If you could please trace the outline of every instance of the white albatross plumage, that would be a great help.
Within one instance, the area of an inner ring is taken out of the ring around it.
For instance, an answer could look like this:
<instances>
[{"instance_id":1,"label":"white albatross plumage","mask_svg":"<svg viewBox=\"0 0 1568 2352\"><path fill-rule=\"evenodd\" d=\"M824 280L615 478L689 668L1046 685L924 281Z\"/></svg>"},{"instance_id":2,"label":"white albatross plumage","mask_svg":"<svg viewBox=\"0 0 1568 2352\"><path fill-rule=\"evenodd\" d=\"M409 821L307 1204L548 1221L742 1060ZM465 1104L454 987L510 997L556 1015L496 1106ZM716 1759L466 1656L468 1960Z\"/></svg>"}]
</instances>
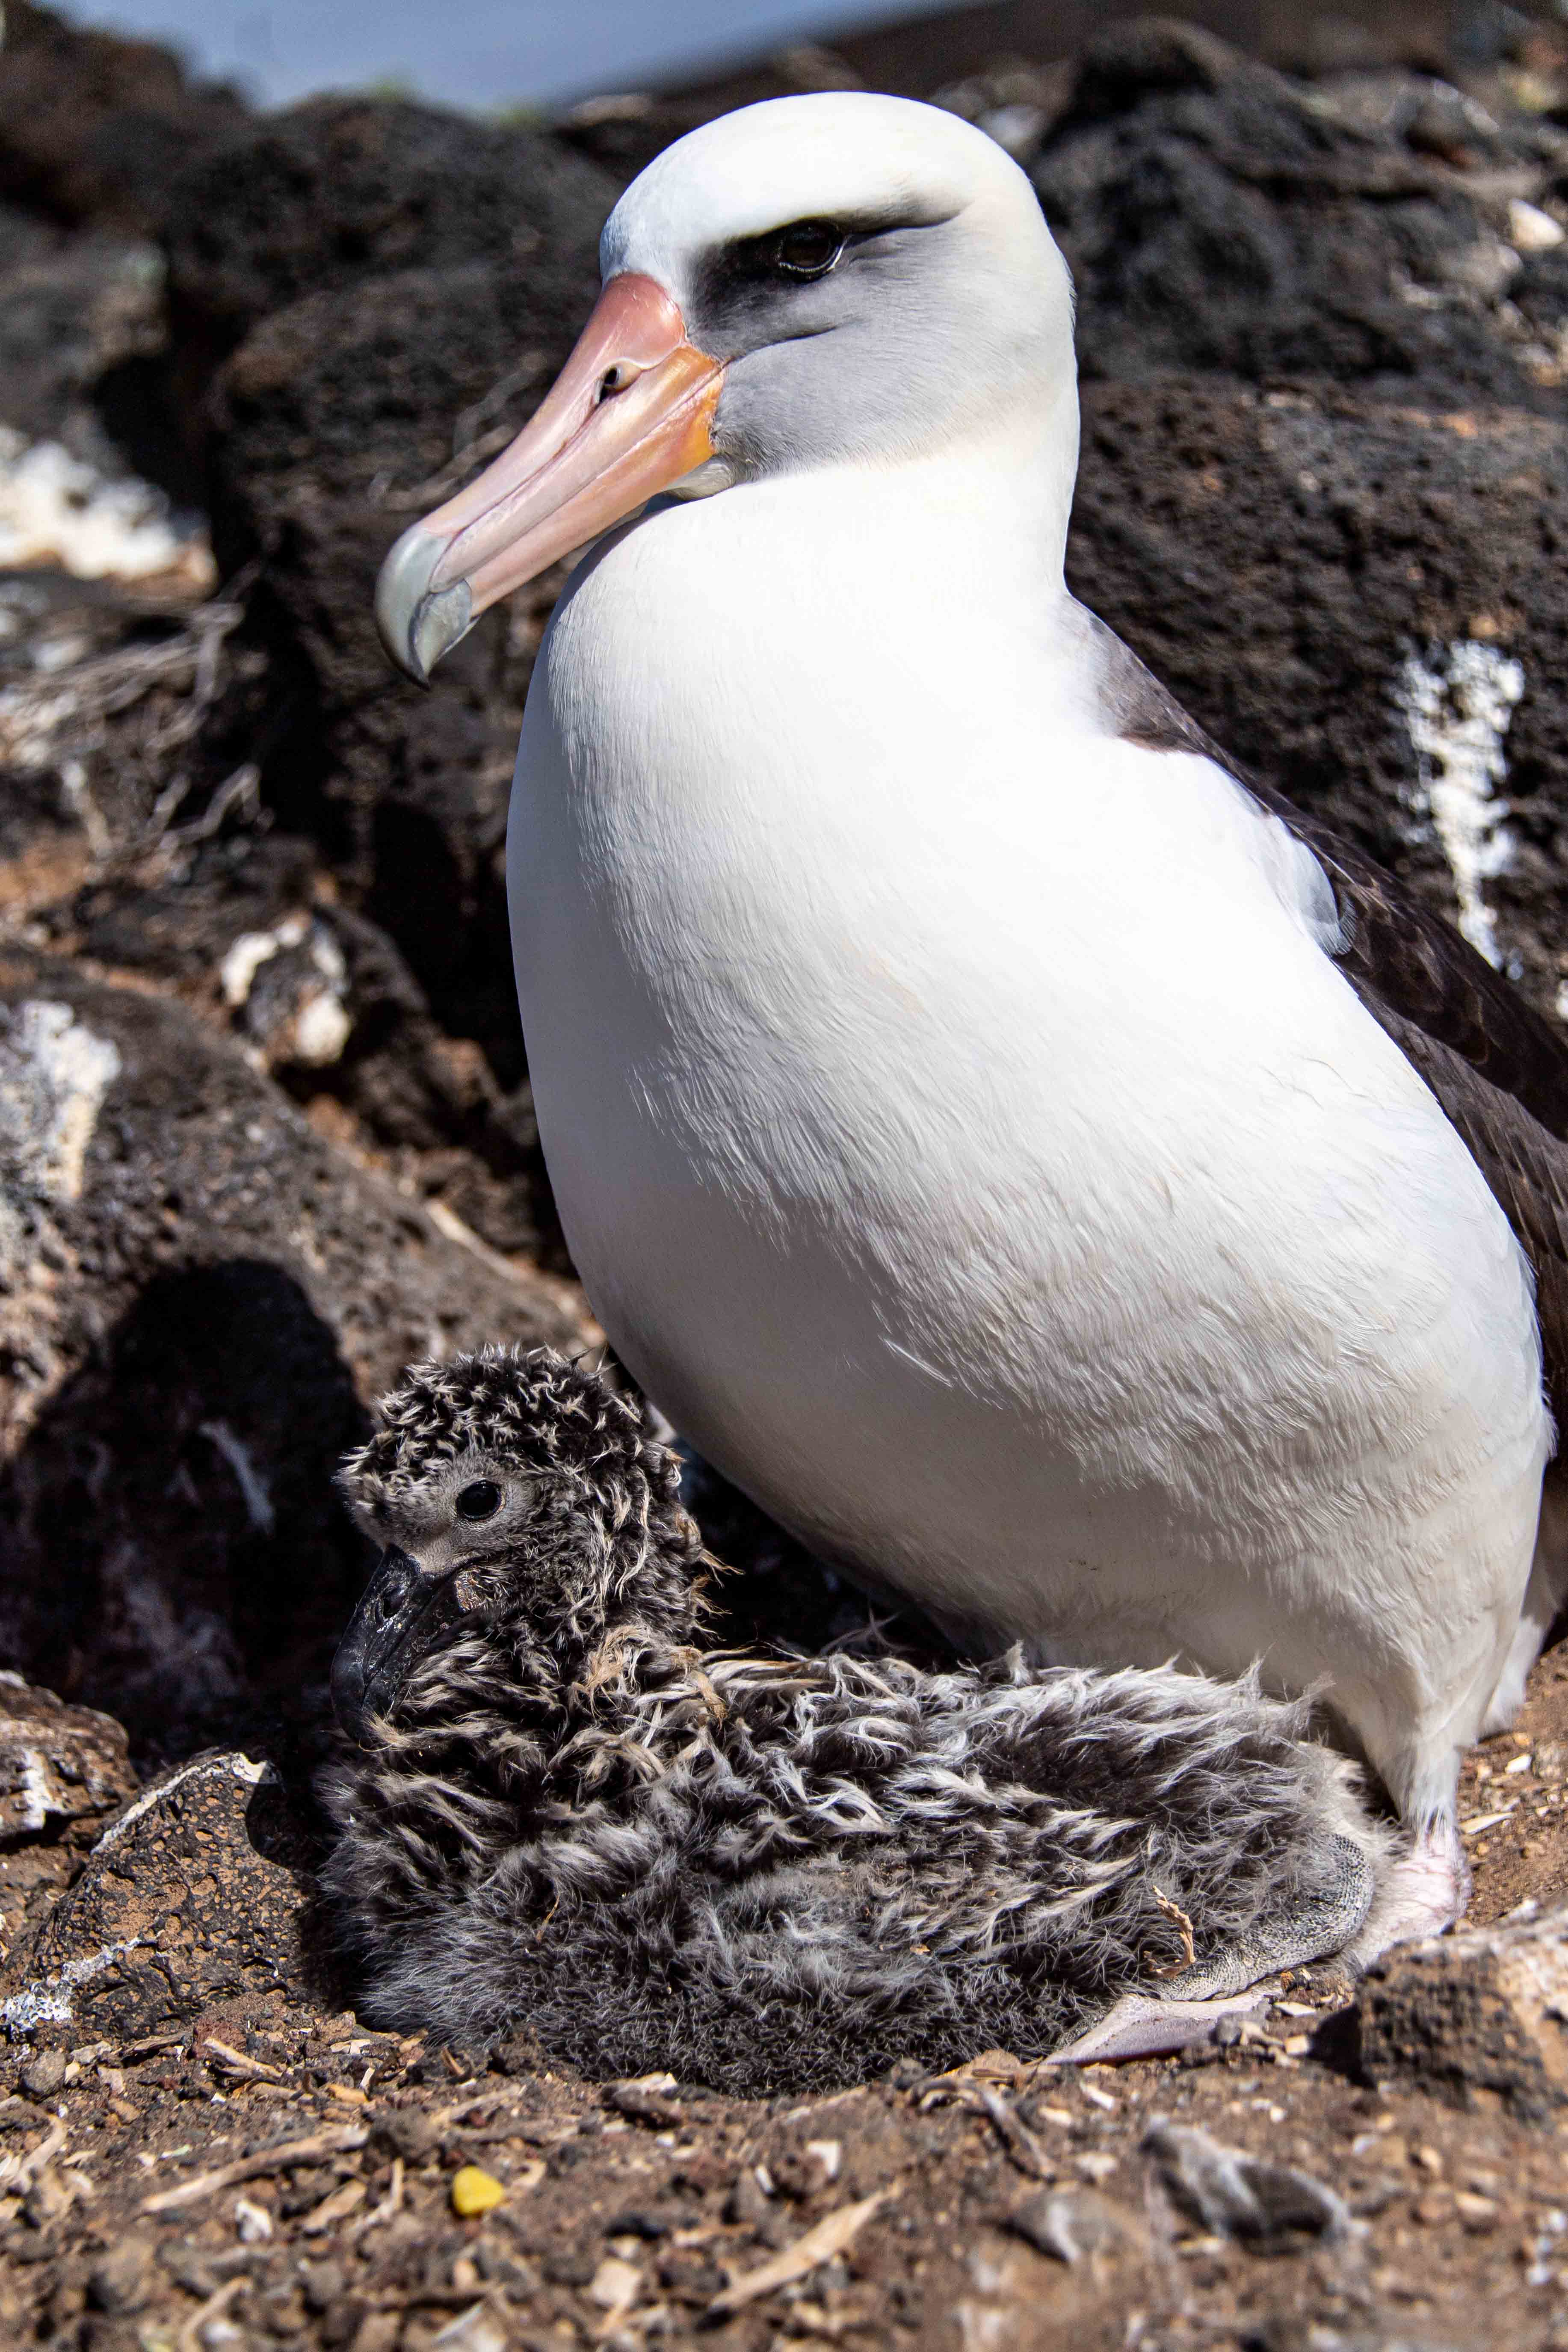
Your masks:
<instances>
[{"instance_id":1,"label":"white albatross plumage","mask_svg":"<svg viewBox=\"0 0 1568 2352\"><path fill-rule=\"evenodd\" d=\"M1063 1663L1152 1665L1173 1657L1322 1694L1418 1837L1381 1938L1449 1917L1462 1897L1454 1800L1459 1748L1515 1706L1563 1581L1555 1555L1531 1570L1551 1430L1531 1268L1472 1145L1350 972L1352 919L1299 824L1253 795L1063 583L1079 429L1069 278L1025 175L983 134L934 109L836 93L750 108L682 139L633 183L604 231L605 298L555 395L508 457L393 551L379 605L388 643L416 675L514 582L678 484L595 546L563 593L534 669L519 754L508 856L516 972L541 1133L571 1252L616 1349L691 1443L811 1546L975 1638Z\"/></svg>"}]
</instances>

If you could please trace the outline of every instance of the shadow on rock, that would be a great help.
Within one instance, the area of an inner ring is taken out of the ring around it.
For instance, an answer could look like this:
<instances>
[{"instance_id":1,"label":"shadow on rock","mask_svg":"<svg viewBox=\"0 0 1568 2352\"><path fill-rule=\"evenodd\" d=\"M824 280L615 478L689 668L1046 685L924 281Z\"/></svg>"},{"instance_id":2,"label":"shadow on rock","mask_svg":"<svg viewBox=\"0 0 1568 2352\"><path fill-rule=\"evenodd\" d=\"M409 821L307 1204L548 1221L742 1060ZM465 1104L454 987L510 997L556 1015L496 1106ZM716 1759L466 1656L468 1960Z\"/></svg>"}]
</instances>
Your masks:
<instances>
[{"instance_id":1,"label":"shadow on rock","mask_svg":"<svg viewBox=\"0 0 1568 2352\"><path fill-rule=\"evenodd\" d=\"M332 1333L289 1275L268 1263L239 1259L155 1276L96 1355L57 1391L10 1469L4 1492L7 1647L49 1686L111 1708L143 1749L175 1754L274 1702L285 1706L324 1678L333 1642L364 1574L363 1546L337 1507L330 1482L338 1456L363 1434L363 1415Z\"/></svg>"},{"instance_id":2,"label":"shadow on rock","mask_svg":"<svg viewBox=\"0 0 1568 2352\"><path fill-rule=\"evenodd\" d=\"M250 1062L174 1005L88 979L61 961L16 954L0 970L0 1139L9 1178L0 1200L0 1423L8 1459L0 1487L0 1651L33 1678L116 1715L143 1758L180 1757L216 1738L271 1742L279 1716L304 1725L363 1570L330 1487L336 1458L362 1433L358 1403L411 1359L490 1339L581 1345L585 1335L564 1293L437 1223L374 1171L334 1150Z\"/></svg>"}]
</instances>

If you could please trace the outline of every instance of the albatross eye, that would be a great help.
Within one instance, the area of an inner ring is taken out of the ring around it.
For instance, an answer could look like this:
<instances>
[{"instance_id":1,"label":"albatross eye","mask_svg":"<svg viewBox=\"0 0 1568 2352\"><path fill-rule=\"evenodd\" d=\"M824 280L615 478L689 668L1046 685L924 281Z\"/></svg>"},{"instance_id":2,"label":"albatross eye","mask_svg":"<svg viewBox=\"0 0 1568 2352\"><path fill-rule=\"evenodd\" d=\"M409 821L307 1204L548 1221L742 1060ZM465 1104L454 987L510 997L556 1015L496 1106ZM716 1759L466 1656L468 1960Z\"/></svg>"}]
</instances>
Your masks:
<instances>
[{"instance_id":1,"label":"albatross eye","mask_svg":"<svg viewBox=\"0 0 1568 2352\"><path fill-rule=\"evenodd\" d=\"M494 1482L482 1480L468 1485L456 1497L456 1508L459 1517L471 1522L483 1521L493 1517L500 1507L503 1498L502 1489Z\"/></svg>"},{"instance_id":2,"label":"albatross eye","mask_svg":"<svg viewBox=\"0 0 1568 2352\"><path fill-rule=\"evenodd\" d=\"M841 257L847 241L844 230L832 221L804 220L782 229L772 241L771 258L779 273L792 279L814 279L828 274Z\"/></svg>"}]
</instances>

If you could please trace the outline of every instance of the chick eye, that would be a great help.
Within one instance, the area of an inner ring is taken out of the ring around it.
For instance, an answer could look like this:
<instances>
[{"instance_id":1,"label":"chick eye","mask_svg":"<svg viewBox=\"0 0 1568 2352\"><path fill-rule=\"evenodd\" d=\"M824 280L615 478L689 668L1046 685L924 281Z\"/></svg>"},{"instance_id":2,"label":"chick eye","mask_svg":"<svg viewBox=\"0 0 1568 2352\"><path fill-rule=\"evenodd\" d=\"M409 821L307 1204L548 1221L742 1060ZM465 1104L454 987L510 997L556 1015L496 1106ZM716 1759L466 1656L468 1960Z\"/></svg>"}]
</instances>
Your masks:
<instances>
[{"instance_id":1,"label":"chick eye","mask_svg":"<svg viewBox=\"0 0 1568 2352\"><path fill-rule=\"evenodd\" d=\"M468 1485L456 1497L456 1508L459 1517L472 1523L492 1517L500 1508L504 1498L501 1488L493 1482L480 1480Z\"/></svg>"},{"instance_id":2,"label":"chick eye","mask_svg":"<svg viewBox=\"0 0 1568 2352\"><path fill-rule=\"evenodd\" d=\"M831 221L806 220L786 226L773 240L772 260L780 274L796 280L816 279L828 273L841 257L847 240L844 230Z\"/></svg>"}]
</instances>

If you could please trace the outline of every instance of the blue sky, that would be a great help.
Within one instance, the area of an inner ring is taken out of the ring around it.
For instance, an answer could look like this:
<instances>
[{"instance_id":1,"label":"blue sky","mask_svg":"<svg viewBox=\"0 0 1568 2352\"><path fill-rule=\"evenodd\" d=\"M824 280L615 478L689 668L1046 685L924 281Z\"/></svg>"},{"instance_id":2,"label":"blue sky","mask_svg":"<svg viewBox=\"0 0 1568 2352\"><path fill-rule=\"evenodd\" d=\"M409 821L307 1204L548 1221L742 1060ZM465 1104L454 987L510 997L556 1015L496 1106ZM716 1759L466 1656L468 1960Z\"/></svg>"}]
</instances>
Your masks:
<instances>
[{"instance_id":1,"label":"blue sky","mask_svg":"<svg viewBox=\"0 0 1568 2352\"><path fill-rule=\"evenodd\" d=\"M241 80L258 101L280 103L317 89L394 78L405 79L425 95L458 105L487 106L532 99L564 99L593 89L632 89L658 71L756 54L776 45L925 12L936 0L448 0L441 6L426 0L94 0L85 5L67 4L63 12L79 23L173 40L201 70Z\"/></svg>"}]
</instances>

